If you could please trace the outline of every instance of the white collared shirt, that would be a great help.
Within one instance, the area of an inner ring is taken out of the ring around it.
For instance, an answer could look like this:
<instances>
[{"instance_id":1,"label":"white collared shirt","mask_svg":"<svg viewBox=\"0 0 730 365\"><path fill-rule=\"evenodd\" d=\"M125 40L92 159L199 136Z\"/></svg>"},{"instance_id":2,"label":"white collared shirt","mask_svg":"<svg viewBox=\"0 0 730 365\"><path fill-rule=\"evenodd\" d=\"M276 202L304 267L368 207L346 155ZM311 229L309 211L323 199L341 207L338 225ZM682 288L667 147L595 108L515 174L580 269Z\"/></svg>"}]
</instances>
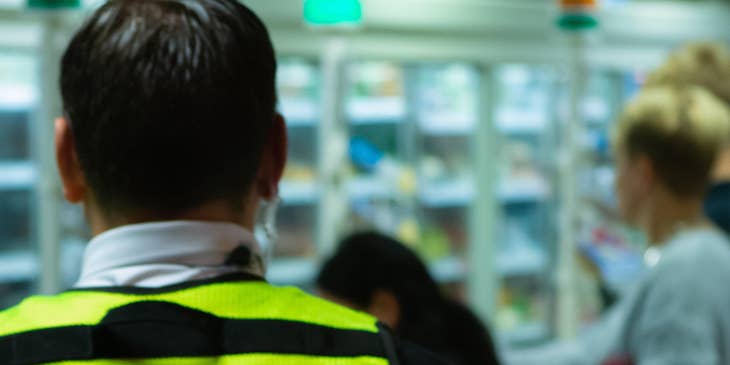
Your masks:
<instances>
[{"instance_id":1,"label":"white collared shirt","mask_svg":"<svg viewBox=\"0 0 730 365\"><path fill-rule=\"evenodd\" d=\"M263 268L254 265L250 267L226 266L225 264L231 253L240 246L247 246L253 255L260 256L260 249L253 234L248 230L236 224L189 221L164 222L130 225L110 230L99 235L91 241L85 251L80 279L74 287L79 288L121 286L148 287L162 287L197 280L207 279L231 273L242 272L264 277Z\"/></svg>"}]
</instances>

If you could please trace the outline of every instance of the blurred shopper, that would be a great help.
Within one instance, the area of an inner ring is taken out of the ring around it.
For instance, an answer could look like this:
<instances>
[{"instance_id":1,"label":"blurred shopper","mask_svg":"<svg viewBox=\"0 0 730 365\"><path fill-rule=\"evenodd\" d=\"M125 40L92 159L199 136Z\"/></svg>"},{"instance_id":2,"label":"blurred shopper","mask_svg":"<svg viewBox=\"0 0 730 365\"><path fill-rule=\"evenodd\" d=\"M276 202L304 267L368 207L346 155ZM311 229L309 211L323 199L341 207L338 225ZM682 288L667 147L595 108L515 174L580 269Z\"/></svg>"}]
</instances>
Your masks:
<instances>
[{"instance_id":1,"label":"blurred shopper","mask_svg":"<svg viewBox=\"0 0 730 365\"><path fill-rule=\"evenodd\" d=\"M61 85L66 117L56 120L56 154L66 200L83 204L94 236L85 254L81 279L72 290L56 296L34 297L0 315L0 364L292 364L331 365L440 364L424 351L397 343L375 318L308 295L296 289L274 287L266 283L260 251L252 233L259 203L275 199L287 152L285 121L275 111L275 56L267 30L257 16L237 0L111 0L101 7L73 38L62 60Z\"/></svg>"},{"instance_id":2,"label":"blurred shopper","mask_svg":"<svg viewBox=\"0 0 730 365\"><path fill-rule=\"evenodd\" d=\"M645 86L650 87L666 85L672 85L682 88L696 86L704 88L726 103L730 109L730 49L722 43L702 42L689 44L672 54L662 66L650 74ZM721 149L713 170L712 177L704 204L704 209L707 215L713 222L727 233L730 233L730 134L725 145ZM593 266L590 260L584 260L590 270L597 278L600 288L600 295L604 310L608 310L615 304L619 297L606 283L599 270Z\"/></svg>"},{"instance_id":3,"label":"blurred shopper","mask_svg":"<svg viewBox=\"0 0 730 365\"><path fill-rule=\"evenodd\" d=\"M721 43L714 43L706 42L691 44L674 53L664 65L650 75L646 86L669 84L684 86L690 86L694 85L702 87L713 93L730 107L730 48ZM705 203L705 211L712 220L730 234L730 135L728 141L721 153L715 166L712 177L713 183L708 193Z\"/></svg>"},{"instance_id":4,"label":"blurred shopper","mask_svg":"<svg viewBox=\"0 0 730 365\"><path fill-rule=\"evenodd\" d=\"M456 365L475 365L498 364L497 356L488 331L474 314L462 305L445 297L423 263L414 252L394 239L375 233L360 233L345 239L336 254L326 262L317 280L318 288L324 297L352 308L364 311L376 316L405 340L413 342L437 353L450 360Z\"/></svg>"},{"instance_id":5,"label":"blurred shopper","mask_svg":"<svg viewBox=\"0 0 730 365\"><path fill-rule=\"evenodd\" d=\"M722 102L705 90L693 86L683 87L662 86L646 88L627 108L617 127L614 144L618 162L617 191L622 219L645 232L656 253L653 265L632 292L623 298L601 322L575 342L540 349L530 353L512 354L509 364L561 364L716 365L730 364L730 293L727 286L730 281L730 242L703 214L702 206L713 165L730 127L730 115Z\"/></svg>"}]
</instances>

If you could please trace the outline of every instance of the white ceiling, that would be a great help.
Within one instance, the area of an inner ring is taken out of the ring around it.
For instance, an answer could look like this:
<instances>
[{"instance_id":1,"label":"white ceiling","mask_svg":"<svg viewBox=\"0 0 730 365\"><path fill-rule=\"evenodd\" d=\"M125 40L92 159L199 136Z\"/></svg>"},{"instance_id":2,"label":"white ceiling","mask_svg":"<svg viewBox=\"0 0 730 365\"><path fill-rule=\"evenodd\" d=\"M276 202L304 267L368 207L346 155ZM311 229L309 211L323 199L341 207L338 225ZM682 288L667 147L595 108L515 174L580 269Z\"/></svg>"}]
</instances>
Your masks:
<instances>
[{"instance_id":1,"label":"white ceiling","mask_svg":"<svg viewBox=\"0 0 730 365\"><path fill-rule=\"evenodd\" d=\"M534 37L549 34L555 30L555 20L559 13L554 1L542 0L362 0L364 16L363 31L376 31L467 34L478 34L487 36ZM638 41L676 43L694 39L719 38L730 41L730 6L729 2L706 1L696 2L643 1L623 4L614 0L611 4L604 6L598 14L602 24L601 34L617 42ZM302 0L242 0L254 9L273 27L302 27Z\"/></svg>"}]
</instances>

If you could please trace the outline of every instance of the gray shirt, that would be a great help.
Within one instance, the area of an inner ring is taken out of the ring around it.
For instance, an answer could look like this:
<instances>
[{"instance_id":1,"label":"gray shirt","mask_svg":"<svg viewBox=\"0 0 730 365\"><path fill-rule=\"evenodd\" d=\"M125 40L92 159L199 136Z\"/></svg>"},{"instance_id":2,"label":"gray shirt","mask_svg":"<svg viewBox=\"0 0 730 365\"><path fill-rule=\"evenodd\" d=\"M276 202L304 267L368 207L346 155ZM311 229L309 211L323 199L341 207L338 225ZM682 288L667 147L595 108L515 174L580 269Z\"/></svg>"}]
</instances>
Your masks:
<instances>
[{"instance_id":1,"label":"gray shirt","mask_svg":"<svg viewBox=\"0 0 730 365\"><path fill-rule=\"evenodd\" d=\"M507 354L506 363L510 365L545 364L566 365L597 365L614 356L629 355L637 365L730 365L730 242L720 231L710 228L683 230L677 234L662 248L659 262L645 275L634 289L600 322L575 342L558 344L527 352Z\"/></svg>"}]
</instances>

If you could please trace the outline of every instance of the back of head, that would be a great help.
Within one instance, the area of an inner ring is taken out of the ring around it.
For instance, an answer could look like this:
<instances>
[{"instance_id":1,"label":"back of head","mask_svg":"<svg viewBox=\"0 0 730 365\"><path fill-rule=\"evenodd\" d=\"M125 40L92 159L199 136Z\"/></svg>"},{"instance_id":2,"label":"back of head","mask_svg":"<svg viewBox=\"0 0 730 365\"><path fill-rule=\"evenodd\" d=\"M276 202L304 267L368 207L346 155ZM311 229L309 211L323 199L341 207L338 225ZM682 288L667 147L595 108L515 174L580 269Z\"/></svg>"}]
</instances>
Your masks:
<instances>
[{"instance_id":1,"label":"back of head","mask_svg":"<svg viewBox=\"0 0 730 365\"><path fill-rule=\"evenodd\" d=\"M626 108L615 130L614 141L616 150L626 152L629 157L644 155L650 159L660 180L674 194L681 197L703 197L709 183L711 169L718 153L724 145L730 132L730 113L722 101L706 90L695 86L686 86L662 85L646 87Z\"/></svg>"},{"instance_id":2,"label":"back of head","mask_svg":"<svg viewBox=\"0 0 730 365\"><path fill-rule=\"evenodd\" d=\"M325 263L318 277L317 284L323 289L361 307L367 307L376 290L388 290L396 296L406 312L411 310L410 306L427 306L431 303L441 301L441 296L437 286L431 277L425 265L415 253L399 242L387 236L376 233L359 233L348 237L342 241L336 254Z\"/></svg>"},{"instance_id":3,"label":"back of head","mask_svg":"<svg viewBox=\"0 0 730 365\"><path fill-rule=\"evenodd\" d=\"M701 42L687 45L671 55L667 62L649 76L647 86L654 86L670 84L679 85L693 85L705 88L730 106L730 48L720 43Z\"/></svg>"},{"instance_id":4,"label":"back of head","mask_svg":"<svg viewBox=\"0 0 730 365\"><path fill-rule=\"evenodd\" d=\"M401 308L401 318L396 330L403 339L413 342L451 359L459 364L496 364L496 356L488 332L474 314L464 306L444 297L435 281L431 277L426 266L412 250L392 238L376 233L359 233L345 239L334 256L326 262L317 279L318 286L330 294L353 304L360 308L368 308L376 291L383 290L391 292L397 299Z\"/></svg>"},{"instance_id":5,"label":"back of head","mask_svg":"<svg viewBox=\"0 0 730 365\"><path fill-rule=\"evenodd\" d=\"M431 349L443 345L442 322L444 300L437 285L430 275L425 265L413 251L394 239L377 233L359 233L344 239L335 255L325 263L317 280L318 286L330 294L351 303L360 308L369 308L377 291L385 291L391 293L396 299L399 305L400 317L396 330L401 337Z\"/></svg>"},{"instance_id":6,"label":"back of head","mask_svg":"<svg viewBox=\"0 0 730 365\"><path fill-rule=\"evenodd\" d=\"M264 142L275 115L275 84L276 62L272 45L266 28L253 12L235 0L111 0L101 7L77 33L69 45L62 62L61 85L64 107L71 126L79 162L95 200L106 212L174 214L213 200L240 202L250 187L255 176Z\"/></svg>"}]
</instances>

